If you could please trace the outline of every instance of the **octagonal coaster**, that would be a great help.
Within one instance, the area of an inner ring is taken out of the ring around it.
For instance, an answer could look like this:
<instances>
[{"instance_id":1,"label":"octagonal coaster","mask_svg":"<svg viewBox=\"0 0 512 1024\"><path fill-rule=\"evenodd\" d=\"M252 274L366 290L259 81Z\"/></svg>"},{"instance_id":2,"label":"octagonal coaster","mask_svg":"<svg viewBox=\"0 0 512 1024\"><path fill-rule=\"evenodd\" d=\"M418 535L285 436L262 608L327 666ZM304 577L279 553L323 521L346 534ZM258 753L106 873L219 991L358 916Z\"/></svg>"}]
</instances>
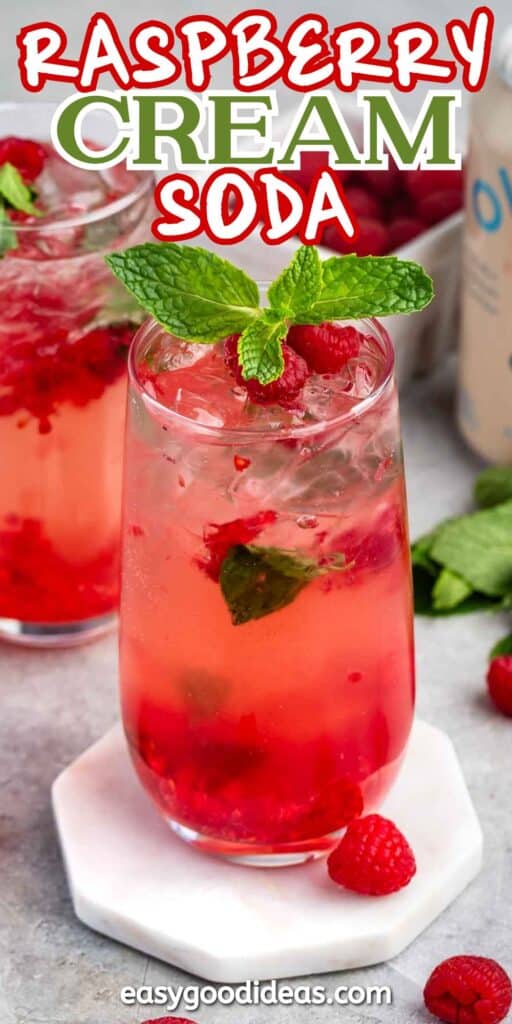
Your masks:
<instances>
[{"instance_id":1,"label":"octagonal coaster","mask_svg":"<svg viewBox=\"0 0 512 1024\"><path fill-rule=\"evenodd\" d=\"M53 805L75 911L84 924L110 937L209 980L227 982L299 976L374 964L395 956L421 933L479 872L482 854L482 834L452 744L444 733L424 723L416 721L401 774L381 810L405 832L416 854L418 873L406 889L385 898L360 897L332 886L322 860L295 867L265 869L240 866L203 854L175 837L144 793L133 771L120 727L115 727L61 774L53 785Z\"/></svg>"}]
</instances>

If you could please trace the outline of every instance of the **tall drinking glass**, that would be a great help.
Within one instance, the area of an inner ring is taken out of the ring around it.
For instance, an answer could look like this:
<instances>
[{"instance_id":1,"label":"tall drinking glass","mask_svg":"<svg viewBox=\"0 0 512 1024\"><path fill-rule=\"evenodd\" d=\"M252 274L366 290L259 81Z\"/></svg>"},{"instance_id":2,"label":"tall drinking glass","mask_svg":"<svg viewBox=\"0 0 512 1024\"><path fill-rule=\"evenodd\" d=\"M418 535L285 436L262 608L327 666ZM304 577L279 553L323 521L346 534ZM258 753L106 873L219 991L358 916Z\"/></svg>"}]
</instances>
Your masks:
<instances>
[{"instance_id":1,"label":"tall drinking glass","mask_svg":"<svg viewBox=\"0 0 512 1024\"><path fill-rule=\"evenodd\" d=\"M23 643L52 645L82 641L104 631L114 620L118 597L122 446L125 410L127 349L137 323L133 307L104 262L104 253L148 238L152 182L151 174L128 172L122 165L106 171L81 170L67 164L49 143L52 106L37 104L0 105L0 161L33 161L28 171L41 217L11 211L2 231L4 253L0 263L0 455L3 473L0 491L0 636ZM104 143L106 127L99 114L87 120L91 140ZM25 153L19 138L31 140Z\"/></svg>"},{"instance_id":2,"label":"tall drinking glass","mask_svg":"<svg viewBox=\"0 0 512 1024\"><path fill-rule=\"evenodd\" d=\"M412 599L401 444L391 341L378 321L355 324L365 337L360 353L337 376L308 379L299 410L253 405L230 376L219 345L185 345L150 321L139 330L131 350L125 484L121 619L121 674L123 718L131 756L142 783L173 830L184 839L214 853L256 865L292 863L326 852L352 818L379 805L399 770L412 723L414 698Z\"/></svg>"}]
</instances>

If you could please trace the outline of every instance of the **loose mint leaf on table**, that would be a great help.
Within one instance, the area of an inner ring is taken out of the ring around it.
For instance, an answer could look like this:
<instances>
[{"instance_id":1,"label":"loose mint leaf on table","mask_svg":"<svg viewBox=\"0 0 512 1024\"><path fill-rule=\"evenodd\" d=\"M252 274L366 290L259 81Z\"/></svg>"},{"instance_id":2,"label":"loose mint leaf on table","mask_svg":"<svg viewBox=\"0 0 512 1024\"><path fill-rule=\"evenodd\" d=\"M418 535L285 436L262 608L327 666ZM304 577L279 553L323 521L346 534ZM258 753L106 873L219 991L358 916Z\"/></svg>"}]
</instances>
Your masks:
<instances>
[{"instance_id":1,"label":"loose mint leaf on table","mask_svg":"<svg viewBox=\"0 0 512 1024\"><path fill-rule=\"evenodd\" d=\"M489 660L492 660L493 658L505 655L512 655L512 633L505 635L498 643L496 643L489 654Z\"/></svg>"},{"instance_id":2,"label":"loose mint leaf on table","mask_svg":"<svg viewBox=\"0 0 512 1024\"><path fill-rule=\"evenodd\" d=\"M281 342L287 334L288 328L287 322L281 318L279 313L266 309L261 316L244 329L238 343L238 353L243 372L243 377L247 379L256 378L263 386L279 378L283 372L284 362Z\"/></svg>"},{"instance_id":3,"label":"loose mint leaf on table","mask_svg":"<svg viewBox=\"0 0 512 1024\"><path fill-rule=\"evenodd\" d=\"M443 568L435 581L432 591L432 602L433 610L437 612L449 612L459 607L473 592L473 587L463 578L449 569Z\"/></svg>"},{"instance_id":4,"label":"loose mint leaf on table","mask_svg":"<svg viewBox=\"0 0 512 1024\"><path fill-rule=\"evenodd\" d=\"M432 617L445 617L453 615L467 614L479 611L494 611L503 610L505 606L503 598L492 598L472 590L468 596L457 604L452 606L436 607L434 603L434 589L443 572L442 568L438 566L438 575L434 576L426 570L418 566L413 566L414 600L415 614Z\"/></svg>"},{"instance_id":5,"label":"loose mint leaf on table","mask_svg":"<svg viewBox=\"0 0 512 1024\"><path fill-rule=\"evenodd\" d=\"M37 216L41 216L41 211L34 205L33 198L33 193L30 189L24 182L18 170L11 163L7 162L0 166L0 196L4 202L13 208L29 215Z\"/></svg>"},{"instance_id":6,"label":"loose mint leaf on table","mask_svg":"<svg viewBox=\"0 0 512 1024\"><path fill-rule=\"evenodd\" d=\"M355 255L328 258L322 265L322 286L319 296L296 320L304 323L408 313L423 309L433 298L433 282L419 264L394 257L359 257Z\"/></svg>"},{"instance_id":7,"label":"loose mint leaf on table","mask_svg":"<svg viewBox=\"0 0 512 1024\"><path fill-rule=\"evenodd\" d=\"M178 337L191 342L212 343L232 333L240 333L260 315L258 286L245 272L213 253L201 248L170 243L145 243L120 252L111 253L106 259L113 272L146 310L167 329Z\"/></svg>"},{"instance_id":8,"label":"loose mint leaf on table","mask_svg":"<svg viewBox=\"0 0 512 1024\"><path fill-rule=\"evenodd\" d=\"M495 506L512 498L512 467L489 467L480 474L475 482L474 493L476 503L482 508L489 508Z\"/></svg>"},{"instance_id":9,"label":"loose mint leaf on table","mask_svg":"<svg viewBox=\"0 0 512 1024\"><path fill-rule=\"evenodd\" d=\"M290 263L273 282L268 289L268 298L272 308L279 312L283 317L293 318L302 313L306 314L318 297L321 290L322 280L322 264L317 249L313 246L304 246L299 247Z\"/></svg>"},{"instance_id":10,"label":"loose mint leaf on table","mask_svg":"<svg viewBox=\"0 0 512 1024\"><path fill-rule=\"evenodd\" d=\"M343 554L333 555L329 563L320 565L313 560L283 549L250 545L236 545L230 549L222 564L220 576L221 591L230 611L233 624L238 625L263 617L290 604L307 584L317 577L344 568Z\"/></svg>"},{"instance_id":11,"label":"loose mint leaf on table","mask_svg":"<svg viewBox=\"0 0 512 1024\"><path fill-rule=\"evenodd\" d=\"M504 597L512 592L512 500L493 508L468 515L448 522L439 528L430 550L430 558L464 578L477 591L491 597Z\"/></svg>"}]
</instances>

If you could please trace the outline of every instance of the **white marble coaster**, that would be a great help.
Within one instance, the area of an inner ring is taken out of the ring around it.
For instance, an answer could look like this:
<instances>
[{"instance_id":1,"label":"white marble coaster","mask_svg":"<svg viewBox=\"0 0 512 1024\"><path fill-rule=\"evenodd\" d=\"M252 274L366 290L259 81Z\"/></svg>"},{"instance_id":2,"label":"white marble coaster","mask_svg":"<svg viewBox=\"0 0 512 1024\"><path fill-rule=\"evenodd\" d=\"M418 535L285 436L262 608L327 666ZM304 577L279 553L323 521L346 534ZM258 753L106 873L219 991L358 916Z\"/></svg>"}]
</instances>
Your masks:
<instances>
[{"instance_id":1,"label":"white marble coaster","mask_svg":"<svg viewBox=\"0 0 512 1024\"><path fill-rule=\"evenodd\" d=\"M482 835L453 747L445 734L422 722L416 722L404 766L397 782L381 810L405 832L415 852L419 871L407 889L386 898L363 897L338 889L329 881L323 860L296 867L259 869L229 864L192 849L175 837L146 797L132 769L120 727L115 727L61 774L53 786L53 804L75 910L80 919L95 930L202 977L223 983L313 974L373 964L393 957L418 936L476 875L481 865Z\"/></svg>"}]
</instances>

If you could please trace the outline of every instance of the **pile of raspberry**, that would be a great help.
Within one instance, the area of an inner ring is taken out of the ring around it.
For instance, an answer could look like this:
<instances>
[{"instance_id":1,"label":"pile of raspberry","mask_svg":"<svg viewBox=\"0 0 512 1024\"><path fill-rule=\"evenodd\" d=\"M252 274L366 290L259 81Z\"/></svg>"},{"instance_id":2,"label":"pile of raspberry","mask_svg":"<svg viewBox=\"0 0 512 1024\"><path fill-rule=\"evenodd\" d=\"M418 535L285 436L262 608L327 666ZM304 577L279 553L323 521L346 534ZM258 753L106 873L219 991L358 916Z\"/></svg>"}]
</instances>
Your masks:
<instances>
[{"instance_id":1,"label":"pile of raspberry","mask_svg":"<svg viewBox=\"0 0 512 1024\"><path fill-rule=\"evenodd\" d=\"M337 171L336 176L343 187L347 202L359 226L359 236L356 242L346 243L334 226L325 227L322 241L324 245L341 253L354 252L361 256L372 255L384 255L411 241L434 225L461 209L463 204L463 172L459 170L400 170L389 156L389 167L382 170ZM307 190L318 171L331 165L332 157L326 152L304 152L302 156L300 170L287 172L289 178Z\"/></svg>"}]
</instances>

